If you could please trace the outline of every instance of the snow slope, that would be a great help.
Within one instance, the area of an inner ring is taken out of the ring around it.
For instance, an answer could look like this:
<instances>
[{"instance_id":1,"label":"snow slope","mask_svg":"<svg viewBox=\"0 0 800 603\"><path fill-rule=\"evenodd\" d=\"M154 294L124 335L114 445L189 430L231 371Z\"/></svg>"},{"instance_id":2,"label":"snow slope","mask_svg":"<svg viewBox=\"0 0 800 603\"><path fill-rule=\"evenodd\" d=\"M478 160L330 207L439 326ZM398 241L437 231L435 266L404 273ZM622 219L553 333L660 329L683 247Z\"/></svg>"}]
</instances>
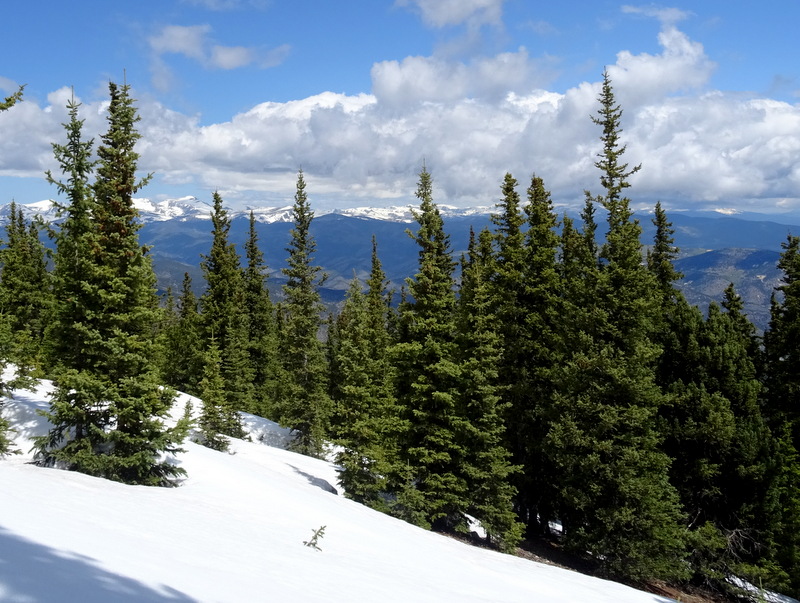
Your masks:
<instances>
[{"instance_id":1,"label":"snow slope","mask_svg":"<svg viewBox=\"0 0 800 603\"><path fill-rule=\"evenodd\" d=\"M25 453L0 460L0 601L23 603L62 601L87 603L167 601L250 602L268 601L431 602L644 603L668 600L607 581L467 545L380 514L331 492L338 484L334 465L280 449L288 433L262 418L244 416L254 442L232 440L232 453L219 453L189 442L177 460L189 473L181 487L169 489L129 486L71 472L29 465L30 437L47 429L35 410L47 407L48 382L44 382L33 392L16 390L3 411L17 428L16 446ZM318 542L321 552L303 545L321 525L327 529ZM182 394L175 407L180 410L189 397Z\"/></svg>"}]
</instances>

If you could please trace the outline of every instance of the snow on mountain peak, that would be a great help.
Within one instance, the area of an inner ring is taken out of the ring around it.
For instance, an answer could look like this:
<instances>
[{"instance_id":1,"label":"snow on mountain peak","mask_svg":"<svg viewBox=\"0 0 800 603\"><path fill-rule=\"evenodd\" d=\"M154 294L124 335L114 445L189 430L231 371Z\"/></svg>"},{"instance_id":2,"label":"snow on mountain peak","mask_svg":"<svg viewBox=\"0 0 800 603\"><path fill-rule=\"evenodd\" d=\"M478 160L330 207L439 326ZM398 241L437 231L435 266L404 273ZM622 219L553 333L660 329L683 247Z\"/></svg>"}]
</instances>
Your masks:
<instances>
[{"instance_id":1,"label":"snow on mountain peak","mask_svg":"<svg viewBox=\"0 0 800 603\"><path fill-rule=\"evenodd\" d=\"M214 206L193 196L186 196L157 201L149 198L133 198L133 204L138 211L143 222L183 221L200 219L205 220L209 219ZM333 213L342 216L371 219L392 222L410 223L415 221L413 213L414 205L375 207L366 206L351 208L327 210L315 210L315 215L319 216ZM289 205L277 207L252 205L240 210L227 209L230 218L247 217L252 210L257 223L293 222L293 208ZM51 222L57 219L56 208L53 201L49 199L27 204L18 204L27 218L38 216L45 222ZM447 205L440 205L439 210L444 217L460 217L490 213L491 209L483 207L463 209ZM10 210L10 204L0 205L0 222L6 219Z\"/></svg>"}]
</instances>

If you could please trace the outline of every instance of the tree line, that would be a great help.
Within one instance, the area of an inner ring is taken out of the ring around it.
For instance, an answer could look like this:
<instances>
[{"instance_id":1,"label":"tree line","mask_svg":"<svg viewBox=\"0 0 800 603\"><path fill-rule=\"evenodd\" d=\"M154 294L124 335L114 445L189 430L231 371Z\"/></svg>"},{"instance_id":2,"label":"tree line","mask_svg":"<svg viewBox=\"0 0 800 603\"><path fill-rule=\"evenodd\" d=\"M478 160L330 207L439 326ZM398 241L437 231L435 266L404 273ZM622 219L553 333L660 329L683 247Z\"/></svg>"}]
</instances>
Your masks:
<instances>
[{"instance_id":1,"label":"tree line","mask_svg":"<svg viewBox=\"0 0 800 603\"><path fill-rule=\"evenodd\" d=\"M187 273L180 291L158 299L149 252L138 243L139 220L131 198L150 178L136 179L137 114L127 86L109 85L108 130L94 154L92 141L83 141L77 103L70 102L65 144L52 145L63 179L47 174L60 193L58 224L47 227L55 248L49 261L36 224L29 225L13 203L0 260L0 352L31 375L52 378L55 388L48 417L54 428L36 441L36 462L137 484L174 485L184 473L164 454L178 452L192 425L189 413L169 419L175 388L202 398L195 438L205 445L224 451L230 437L242 437L241 410L269 418L293 429L295 450L317 456L334 454L347 497L427 528L468 534L476 517L491 544L511 552L523 538L552 538L608 575L634 580L667 579L734 593L733 575L795 595L800 593L800 437L798 338L800 327L800 237L788 236L778 265L784 277L772 298L770 328L759 337L732 285L705 313L687 302L676 286L674 231L660 203L655 206L656 239L645 249L627 192L630 177L641 168L624 163L621 115L609 77L605 73L594 123L601 129L602 149L596 158L601 193L587 192L579 222L557 214L543 178L534 175L523 195L513 175L505 174L491 227L471 234L467 252L456 258L433 197L433 177L424 166L417 184L416 227L408 232L419 248L418 270L393 300L374 239L369 280L353 280L340 313L326 318L319 291L326 275L314 261L313 216L302 171L298 172L283 297L271 300L253 213L243 258L229 239L231 221L217 192L213 197L211 248L201 261L205 287L198 298ZM601 214L609 225L602 241L595 235Z\"/></svg>"}]
</instances>

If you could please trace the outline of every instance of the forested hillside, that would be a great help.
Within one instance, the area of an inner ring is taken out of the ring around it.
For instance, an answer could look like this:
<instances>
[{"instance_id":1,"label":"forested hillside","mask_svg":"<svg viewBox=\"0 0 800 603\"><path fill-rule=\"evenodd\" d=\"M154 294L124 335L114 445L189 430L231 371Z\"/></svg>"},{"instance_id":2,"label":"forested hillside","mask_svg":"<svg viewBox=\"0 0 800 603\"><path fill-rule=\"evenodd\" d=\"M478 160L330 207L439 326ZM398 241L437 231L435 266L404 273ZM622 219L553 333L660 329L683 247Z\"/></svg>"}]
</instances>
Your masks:
<instances>
[{"instance_id":1,"label":"forested hillside","mask_svg":"<svg viewBox=\"0 0 800 603\"><path fill-rule=\"evenodd\" d=\"M682 293L674 226L659 202L654 209L652 242L642 245L642 225L631 210L630 177L645 166L628 166L612 82L605 73L595 117L603 149L593 160L599 179L577 219L557 212L542 173L521 183L509 172L499 184L500 200L489 222L455 247L435 200L435 177L423 164L416 193L419 203L408 232L417 254L400 291L389 287L380 233L364 243L371 257L351 282L339 313L327 314L321 293L328 278L318 261L311 198L303 172L298 172L288 244L281 259L281 295L270 292L271 261L251 213L244 246L231 241L232 218L215 192L199 271L158 299L151 251L140 241L141 223L132 198L149 180L137 176L137 113L128 85L109 84L108 129L96 146L83 138L79 104L70 102L64 142L52 145L62 174L46 174L59 193L57 222L47 228L54 247L49 262L37 228L13 205L0 258L0 352L22 369L21 380L45 376L54 382L48 434L36 438L36 463L133 484L174 487L185 470L164 460L164 453L178 453L192 423L189 414L174 425L165 421L177 389L203 399L197 422L199 443L221 451L243 433L240 410L271 419L294 431L293 449L311 456L335 455L346 496L419 526L447 533L468 534L471 516L483 524L485 545L513 553L524 539L547 539L611 577L639 583L657 579L700 587L732 598L740 594L734 577L797 596L800 592L800 368L797 345L800 326L800 237L789 235L782 244L766 330L760 337L734 284L727 286L722 300L699 309ZM0 424L0 446L9 454L8 424Z\"/></svg>"}]
</instances>

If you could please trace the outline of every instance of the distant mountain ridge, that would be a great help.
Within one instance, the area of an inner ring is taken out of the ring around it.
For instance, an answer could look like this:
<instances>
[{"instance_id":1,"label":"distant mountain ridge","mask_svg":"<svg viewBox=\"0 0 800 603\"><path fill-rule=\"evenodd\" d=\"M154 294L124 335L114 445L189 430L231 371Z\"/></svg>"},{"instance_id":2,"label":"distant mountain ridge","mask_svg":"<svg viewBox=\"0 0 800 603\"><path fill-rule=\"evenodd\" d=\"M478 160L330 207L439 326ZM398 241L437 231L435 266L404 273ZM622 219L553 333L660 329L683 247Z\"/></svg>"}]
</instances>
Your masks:
<instances>
[{"instance_id":1,"label":"distant mountain ridge","mask_svg":"<svg viewBox=\"0 0 800 603\"><path fill-rule=\"evenodd\" d=\"M193 220L208 220L213 208L211 204L191 196L155 201L148 198L134 198L134 205L138 210L143 223L168 221L173 220L181 222ZM329 210L315 210L315 216L334 214L356 218L364 218L394 222L410 223L415 220L412 212L415 206L371 207L363 207ZM227 208L230 218L246 217L252 211L257 222L266 224L292 221L292 205L278 207L268 206L249 206L239 210ZM51 200L44 200L27 204L18 204L26 217L38 216L45 222L57 221L57 211ZM463 209L446 205L439 205L442 215L450 217L463 217L475 215L488 215L492 210L487 207ZM0 205L0 222L8 216L10 204Z\"/></svg>"},{"instance_id":2,"label":"distant mountain ridge","mask_svg":"<svg viewBox=\"0 0 800 603\"><path fill-rule=\"evenodd\" d=\"M721 300L725 288L732 281L745 302L745 310L759 329L766 329L769 317L769 298L782 277L776 267L781 247L788 234L800 234L800 227L768 220L766 215L752 214L736 217L724 212L674 212L668 216L675 230L675 243L682 250L675 267L686 275L679 285L690 302L705 310L710 302ZM418 250L406 231L414 228L413 206L396 206L384 208L363 207L330 211L316 211L311 231L317 242L316 262L330 276L321 295L331 310L342 301L346 288L354 276L365 280L370 270L371 238L376 235L379 255L391 287L397 289L417 271ZM160 201L135 199L143 224L140 236L142 243L150 246L160 288L178 290L185 271L191 275L198 291L202 285L201 256L209 251L211 242L210 205L192 196ZM248 216L251 208L256 218L259 240L269 268L270 287L276 297L280 297L292 221L292 206L256 207L229 211L232 221L231 238L242 256L248 229ZM477 232L491 225L491 207L461 209L444 205L440 209L456 260L466 251L471 227ZM45 221L54 221L57 215L50 201L19 205L27 216L39 215ZM642 241L645 246L652 242L655 230L648 214L636 214L643 230ZM0 224L8 218L9 204L0 206ZM598 236L603 237L604 216L598 215Z\"/></svg>"}]
</instances>

